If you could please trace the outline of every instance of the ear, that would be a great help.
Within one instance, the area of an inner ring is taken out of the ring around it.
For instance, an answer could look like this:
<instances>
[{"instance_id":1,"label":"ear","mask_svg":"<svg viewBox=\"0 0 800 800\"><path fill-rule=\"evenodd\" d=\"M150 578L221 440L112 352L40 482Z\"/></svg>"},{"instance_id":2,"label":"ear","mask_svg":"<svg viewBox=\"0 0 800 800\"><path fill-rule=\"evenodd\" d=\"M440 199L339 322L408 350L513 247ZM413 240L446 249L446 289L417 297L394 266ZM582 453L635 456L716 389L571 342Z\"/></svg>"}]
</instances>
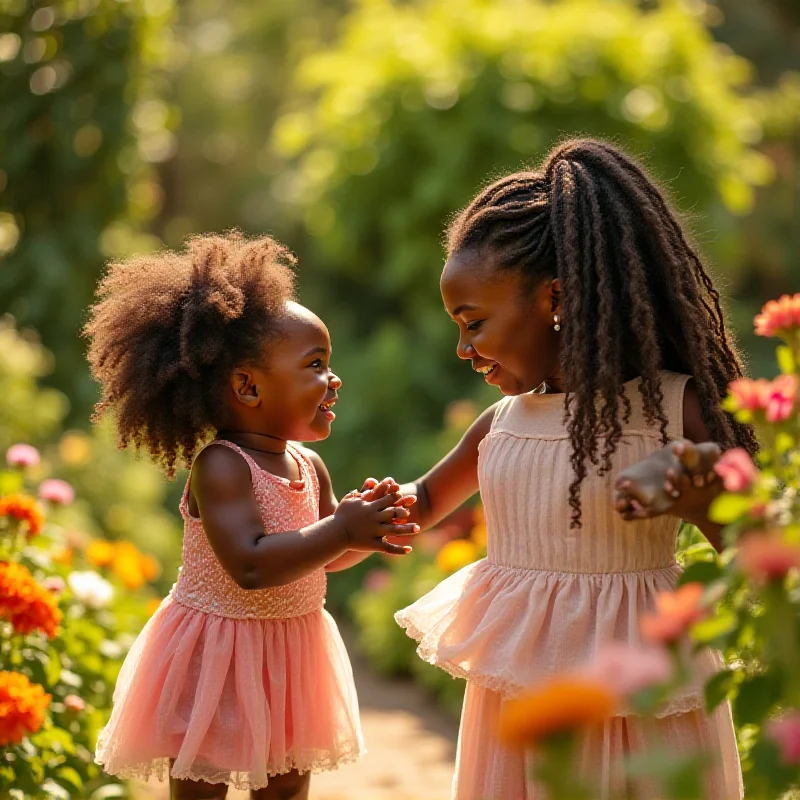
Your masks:
<instances>
[{"instance_id":1,"label":"ear","mask_svg":"<svg viewBox=\"0 0 800 800\"><path fill-rule=\"evenodd\" d=\"M249 407L256 407L260 405L261 399L258 386L255 382L255 377L251 371L237 368L232 373L230 385L234 396L237 401L242 404Z\"/></svg>"},{"instance_id":2,"label":"ear","mask_svg":"<svg viewBox=\"0 0 800 800\"><path fill-rule=\"evenodd\" d=\"M562 292L560 282L556 277L549 284L550 295L551 313L554 314L562 315Z\"/></svg>"}]
</instances>

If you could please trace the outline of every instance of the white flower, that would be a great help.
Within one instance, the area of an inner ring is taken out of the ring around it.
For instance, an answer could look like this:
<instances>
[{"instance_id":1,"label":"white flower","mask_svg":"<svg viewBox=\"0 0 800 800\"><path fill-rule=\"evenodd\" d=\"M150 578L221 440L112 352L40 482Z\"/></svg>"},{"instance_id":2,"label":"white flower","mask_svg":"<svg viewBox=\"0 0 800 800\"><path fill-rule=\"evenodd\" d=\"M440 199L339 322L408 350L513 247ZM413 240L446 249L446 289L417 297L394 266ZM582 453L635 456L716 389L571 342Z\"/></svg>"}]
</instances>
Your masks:
<instances>
[{"instance_id":1,"label":"white flower","mask_svg":"<svg viewBox=\"0 0 800 800\"><path fill-rule=\"evenodd\" d=\"M72 572L68 577L68 583L76 598L85 605L94 609L99 609L105 607L111 602L113 595L113 587L109 582L93 571L86 571L82 572Z\"/></svg>"}]
</instances>

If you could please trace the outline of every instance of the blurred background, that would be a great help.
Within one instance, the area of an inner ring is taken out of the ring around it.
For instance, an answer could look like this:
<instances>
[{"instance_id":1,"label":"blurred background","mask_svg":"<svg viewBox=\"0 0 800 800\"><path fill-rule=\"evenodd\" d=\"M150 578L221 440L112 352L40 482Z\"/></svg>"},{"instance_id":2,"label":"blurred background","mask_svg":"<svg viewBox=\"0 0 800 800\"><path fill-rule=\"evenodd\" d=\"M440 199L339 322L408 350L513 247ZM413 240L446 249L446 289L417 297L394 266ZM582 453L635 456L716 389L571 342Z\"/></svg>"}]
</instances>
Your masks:
<instances>
[{"instance_id":1,"label":"blurred background","mask_svg":"<svg viewBox=\"0 0 800 800\"><path fill-rule=\"evenodd\" d=\"M70 480L80 495L65 524L77 535L132 543L161 562L161 578L127 575L131 591L147 580L166 593L179 563L180 533L176 510L181 481L169 486L149 464L115 450L112 432L88 424L95 395L78 332L105 261L134 252L179 246L188 234L237 227L251 233L270 231L299 255L301 300L321 314L332 332L336 370L345 381L334 436L320 447L340 494L370 475L413 479L451 446L493 395L455 355L456 330L441 308L438 286L443 225L488 178L536 161L560 138L580 134L608 137L640 157L671 193L717 278L753 374L773 373L771 342L759 345L751 334L751 317L765 300L800 288L800 4L793 0L274 0L0 0L0 312L0 447L25 440L43 449L55 473ZM372 563L332 580L331 605L355 617L373 664L388 672L408 672L412 648L391 620L391 610L481 552L483 531L479 514L469 509L432 537L412 562L386 569Z\"/></svg>"}]
</instances>

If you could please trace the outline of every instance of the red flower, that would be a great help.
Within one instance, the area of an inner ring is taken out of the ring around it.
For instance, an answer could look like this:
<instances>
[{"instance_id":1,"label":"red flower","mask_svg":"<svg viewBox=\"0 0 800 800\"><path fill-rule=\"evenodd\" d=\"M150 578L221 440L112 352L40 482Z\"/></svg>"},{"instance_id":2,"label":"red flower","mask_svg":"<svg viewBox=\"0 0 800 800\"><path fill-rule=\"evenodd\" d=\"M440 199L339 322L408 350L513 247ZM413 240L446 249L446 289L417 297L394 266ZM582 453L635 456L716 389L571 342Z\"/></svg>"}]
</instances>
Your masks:
<instances>
[{"instance_id":1,"label":"red flower","mask_svg":"<svg viewBox=\"0 0 800 800\"><path fill-rule=\"evenodd\" d=\"M753 580L782 580L791 569L800 567L800 546L786 542L780 535L775 533L759 534L754 533L743 537L738 546L738 563L741 570Z\"/></svg>"}]
</instances>

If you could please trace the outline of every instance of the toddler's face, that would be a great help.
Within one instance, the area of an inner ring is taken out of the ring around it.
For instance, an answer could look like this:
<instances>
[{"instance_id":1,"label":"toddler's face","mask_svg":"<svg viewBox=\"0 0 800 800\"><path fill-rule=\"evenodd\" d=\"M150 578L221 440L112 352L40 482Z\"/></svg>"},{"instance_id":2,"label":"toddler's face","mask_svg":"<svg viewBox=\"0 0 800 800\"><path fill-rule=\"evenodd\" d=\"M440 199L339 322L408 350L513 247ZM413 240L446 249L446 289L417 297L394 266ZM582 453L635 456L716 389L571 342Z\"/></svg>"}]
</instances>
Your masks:
<instances>
[{"instance_id":1,"label":"toddler's face","mask_svg":"<svg viewBox=\"0 0 800 800\"><path fill-rule=\"evenodd\" d=\"M439 284L446 310L459 327L458 357L472 361L473 369L483 374L486 382L499 388L504 395L516 395L531 391L558 373L559 337L554 328L553 314L561 311L554 298L558 296L557 281L548 281L532 289L526 287L517 271L495 269L490 256L473 250L455 253L446 264Z\"/></svg>"},{"instance_id":2,"label":"toddler's face","mask_svg":"<svg viewBox=\"0 0 800 800\"><path fill-rule=\"evenodd\" d=\"M331 344L328 329L314 313L296 303L288 302L279 337L268 344L264 367L255 367L250 370L259 400L255 408L265 430L275 436L294 441L317 441L328 438L335 415L330 407L336 402L341 380L330 370Z\"/></svg>"}]
</instances>

